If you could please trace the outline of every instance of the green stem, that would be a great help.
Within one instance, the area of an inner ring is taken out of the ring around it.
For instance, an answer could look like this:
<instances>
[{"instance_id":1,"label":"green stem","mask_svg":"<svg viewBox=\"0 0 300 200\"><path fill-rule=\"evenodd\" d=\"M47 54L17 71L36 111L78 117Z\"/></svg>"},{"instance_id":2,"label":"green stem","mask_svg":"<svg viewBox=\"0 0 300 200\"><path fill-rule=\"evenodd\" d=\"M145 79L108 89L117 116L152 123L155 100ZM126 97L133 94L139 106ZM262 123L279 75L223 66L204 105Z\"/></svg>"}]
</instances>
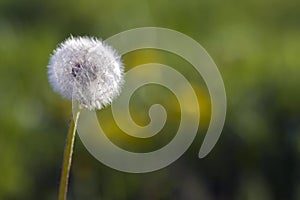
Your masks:
<instances>
[{"instance_id":1,"label":"green stem","mask_svg":"<svg viewBox=\"0 0 300 200\"><path fill-rule=\"evenodd\" d=\"M75 137L76 130L77 128L77 124L80 112L78 111L79 112L75 113L75 119L73 119L73 116L71 116L68 133L67 135L64 152L63 162L61 174L60 185L59 191L58 200L66 200L67 195L68 183L70 169L71 165L73 149Z\"/></svg>"}]
</instances>

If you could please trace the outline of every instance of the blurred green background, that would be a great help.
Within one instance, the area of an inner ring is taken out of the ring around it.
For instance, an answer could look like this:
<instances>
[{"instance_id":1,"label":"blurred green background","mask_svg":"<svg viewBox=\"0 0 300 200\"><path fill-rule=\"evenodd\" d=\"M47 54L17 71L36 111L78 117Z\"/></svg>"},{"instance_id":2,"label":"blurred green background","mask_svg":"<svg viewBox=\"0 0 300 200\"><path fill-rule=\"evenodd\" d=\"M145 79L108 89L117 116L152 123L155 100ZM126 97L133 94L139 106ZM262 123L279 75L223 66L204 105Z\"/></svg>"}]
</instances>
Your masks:
<instances>
[{"instance_id":1,"label":"blurred green background","mask_svg":"<svg viewBox=\"0 0 300 200\"><path fill-rule=\"evenodd\" d=\"M274 200L300 199L300 80L300 1L292 0L285 1L273 0L222 1L212 0L172 0L126 0L122 1L76 0L57 1L21 0L0 0L0 7L0 164L0 200L21 199L56 199L58 188L62 156L68 121L71 111L71 103L54 93L47 80L47 65L50 54L56 45L72 34L94 36L105 39L120 32L133 28L147 26L156 26L170 28L188 35L204 46L216 63L224 79L228 101L228 109L226 122L221 138L213 150L206 158L199 160L197 154L209 122L210 112L210 102L208 92L200 76L196 76L191 66L178 56L156 50L146 50L130 53L123 58L127 70L139 64L160 61L177 69L189 79L198 96L201 109L201 119L198 136L193 144L182 157L170 166L159 171L146 174L129 174L116 171L105 166L91 156L77 137L70 181L69 199L137 199L154 200L158 199L251 200ZM145 86L136 92L132 100L131 111L136 122L142 125L148 122L147 114L149 106L157 102L165 105L169 115L166 127L154 138L145 141L129 138L117 128L113 121L109 107L99 112L111 139L118 145L133 151L142 152L161 147L173 138L179 123L178 103L174 95L164 88L157 86Z\"/></svg>"}]
</instances>

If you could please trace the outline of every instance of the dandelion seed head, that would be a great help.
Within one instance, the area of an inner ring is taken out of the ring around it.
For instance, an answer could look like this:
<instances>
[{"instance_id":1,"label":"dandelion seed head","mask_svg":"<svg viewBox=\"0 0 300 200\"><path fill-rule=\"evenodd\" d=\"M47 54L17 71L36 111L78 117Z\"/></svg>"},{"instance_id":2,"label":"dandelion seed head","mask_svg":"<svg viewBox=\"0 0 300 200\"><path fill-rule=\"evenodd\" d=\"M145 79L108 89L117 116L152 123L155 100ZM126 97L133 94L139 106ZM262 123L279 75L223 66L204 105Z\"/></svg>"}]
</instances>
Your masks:
<instances>
[{"instance_id":1,"label":"dandelion seed head","mask_svg":"<svg viewBox=\"0 0 300 200\"><path fill-rule=\"evenodd\" d=\"M49 81L54 90L67 99L72 99L77 100L78 104L91 110L100 109L111 103L114 98L119 95L123 81L123 74L124 68L122 63L120 57L115 50L103 42L95 38L83 37L71 37L59 45L50 58L48 69Z\"/></svg>"}]
</instances>

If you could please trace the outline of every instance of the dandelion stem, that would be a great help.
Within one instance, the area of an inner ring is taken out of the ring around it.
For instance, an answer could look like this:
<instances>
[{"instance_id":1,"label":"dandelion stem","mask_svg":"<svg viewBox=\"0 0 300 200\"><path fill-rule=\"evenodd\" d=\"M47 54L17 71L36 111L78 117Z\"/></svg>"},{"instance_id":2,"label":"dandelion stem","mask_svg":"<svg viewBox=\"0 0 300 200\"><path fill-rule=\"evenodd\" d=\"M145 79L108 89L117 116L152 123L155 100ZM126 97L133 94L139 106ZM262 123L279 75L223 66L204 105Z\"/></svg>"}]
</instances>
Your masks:
<instances>
[{"instance_id":1,"label":"dandelion stem","mask_svg":"<svg viewBox=\"0 0 300 200\"><path fill-rule=\"evenodd\" d=\"M69 124L69 128L66 140L64 152L63 162L61 174L60 185L59 191L58 200L66 200L67 195L68 183L70 169L71 165L73 149L75 137L76 130L77 128L77 124L80 112L81 111L77 111L74 116L75 116L74 120L72 115Z\"/></svg>"}]
</instances>

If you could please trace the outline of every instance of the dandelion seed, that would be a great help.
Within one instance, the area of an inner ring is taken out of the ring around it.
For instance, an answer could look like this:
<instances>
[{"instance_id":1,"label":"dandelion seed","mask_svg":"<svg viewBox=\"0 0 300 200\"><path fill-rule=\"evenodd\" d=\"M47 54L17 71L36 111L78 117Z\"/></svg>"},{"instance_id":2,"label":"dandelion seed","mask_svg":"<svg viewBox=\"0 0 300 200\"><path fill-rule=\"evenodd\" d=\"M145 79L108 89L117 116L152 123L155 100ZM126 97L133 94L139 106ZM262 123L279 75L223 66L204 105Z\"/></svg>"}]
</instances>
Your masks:
<instances>
[{"instance_id":1,"label":"dandelion seed","mask_svg":"<svg viewBox=\"0 0 300 200\"><path fill-rule=\"evenodd\" d=\"M61 94L64 98L77 100L78 104L91 110L100 109L111 103L114 98L119 95L123 81L123 72L124 68L119 56L114 49L103 42L95 38L83 37L69 37L67 40L60 44L51 57L48 66L49 81L55 91Z\"/></svg>"}]
</instances>

